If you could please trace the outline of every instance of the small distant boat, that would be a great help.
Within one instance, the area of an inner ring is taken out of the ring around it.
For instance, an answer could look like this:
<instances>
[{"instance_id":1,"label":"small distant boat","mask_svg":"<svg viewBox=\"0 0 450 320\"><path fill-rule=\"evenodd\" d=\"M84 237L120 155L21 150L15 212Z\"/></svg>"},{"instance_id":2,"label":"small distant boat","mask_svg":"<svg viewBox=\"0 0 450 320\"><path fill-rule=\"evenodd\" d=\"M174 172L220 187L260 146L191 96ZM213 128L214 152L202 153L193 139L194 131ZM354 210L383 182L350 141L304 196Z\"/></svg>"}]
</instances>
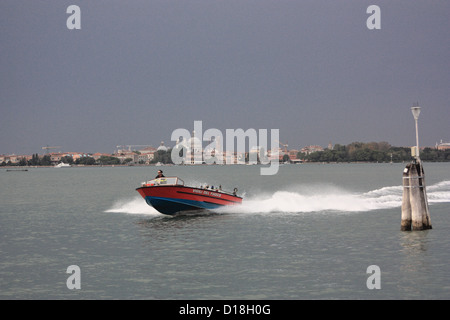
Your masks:
<instances>
[{"instance_id":1,"label":"small distant boat","mask_svg":"<svg viewBox=\"0 0 450 320\"><path fill-rule=\"evenodd\" d=\"M242 204L242 197L237 196L237 189L235 188L233 193L223 192L220 188L212 189L208 187L203 188L185 186L184 181L176 177L164 177L155 179L142 183L142 186L136 189L149 205L153 207L162 214L173 215L180 213L202 211L214 209L224 206Z\"/></svg>"},{"instance_id":2,"label":"small distant boat","mask_svg":"<svg viewBox=\"0 0 450 320\"><path fill-rule=\"evenodd\" d=\"M21 171L28 171L28 169L8 169L5 171L10 172L15 172L18 171L16 172Z\"/></svg>"},{"instance_id":3,"label":"small distant boat","mask_svg":"<svg viewBox=\"0 0 450 320\"><path fill-rule=\"evenodd\" d=\"M56 165L55 164L55 168L61 168L72 167L70 166L72 165L68 164L62 162L60 163Z\"/></svg>"}]
</instances>

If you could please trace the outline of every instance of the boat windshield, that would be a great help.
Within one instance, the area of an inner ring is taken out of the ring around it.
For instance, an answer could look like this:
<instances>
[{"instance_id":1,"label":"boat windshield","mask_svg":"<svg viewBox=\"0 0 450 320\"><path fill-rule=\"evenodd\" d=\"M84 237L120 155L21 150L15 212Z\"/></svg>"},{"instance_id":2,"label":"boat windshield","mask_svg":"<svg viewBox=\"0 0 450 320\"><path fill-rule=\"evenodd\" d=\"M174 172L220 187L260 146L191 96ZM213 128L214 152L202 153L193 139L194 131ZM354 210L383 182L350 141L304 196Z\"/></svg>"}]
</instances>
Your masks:
<instances>
[{"instance_id":1,"label":"boat windshield","mask_svg":"<svg viewBox=\"0 0 450 320\"><path fill-rule=\"evenodd\" d=\"M159 178L155 179L142 183L143 186L149 186L168 185L184 185L184 181L180 179L177 177L162 177L164 178Z\"/></svg>"}]
</instances>

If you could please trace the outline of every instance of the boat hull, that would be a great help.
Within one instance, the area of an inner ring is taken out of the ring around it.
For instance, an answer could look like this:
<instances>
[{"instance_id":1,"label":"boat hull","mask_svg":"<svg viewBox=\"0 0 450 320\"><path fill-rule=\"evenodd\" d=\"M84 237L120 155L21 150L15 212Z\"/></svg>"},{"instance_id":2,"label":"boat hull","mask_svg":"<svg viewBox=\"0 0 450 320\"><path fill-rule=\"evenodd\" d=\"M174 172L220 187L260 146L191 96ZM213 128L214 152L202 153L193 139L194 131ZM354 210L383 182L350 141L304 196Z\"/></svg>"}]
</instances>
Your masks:
<instances>
[{"instance_id":1,"label":"boat hull","mask_svg":"<svg viewBox=\"0 0 450 320\"><path fill-rule=\"evenodd\" d=\"M210 190L176 185L178 186L144 186L136 189L150 206L151 206L161 213L169 215L174 215L181 212L190 212L210 210L229 205L234 205L242 203L242 198L237 196L221 192Z\"/></svg>"}]
</instances>

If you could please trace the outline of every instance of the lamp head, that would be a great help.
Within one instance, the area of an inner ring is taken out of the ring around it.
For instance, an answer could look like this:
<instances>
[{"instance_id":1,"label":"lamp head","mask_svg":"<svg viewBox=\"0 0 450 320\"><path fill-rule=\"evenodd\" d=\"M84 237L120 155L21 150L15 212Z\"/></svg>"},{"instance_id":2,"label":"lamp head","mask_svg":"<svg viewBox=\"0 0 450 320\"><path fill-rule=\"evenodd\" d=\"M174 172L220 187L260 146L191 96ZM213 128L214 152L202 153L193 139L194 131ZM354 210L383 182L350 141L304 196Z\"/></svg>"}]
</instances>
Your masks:
<instances>
[{"instance_id":1,"label":"lamp head","mask_svg":"<svg viewBox=\"0 0 450 320\"><path fill-rule=\"evenodd\" d=\"M413 106L411 109L413 116L415 120L418 120L420 112L420 107L418 106Z\"/></svg>"}]
</instances>

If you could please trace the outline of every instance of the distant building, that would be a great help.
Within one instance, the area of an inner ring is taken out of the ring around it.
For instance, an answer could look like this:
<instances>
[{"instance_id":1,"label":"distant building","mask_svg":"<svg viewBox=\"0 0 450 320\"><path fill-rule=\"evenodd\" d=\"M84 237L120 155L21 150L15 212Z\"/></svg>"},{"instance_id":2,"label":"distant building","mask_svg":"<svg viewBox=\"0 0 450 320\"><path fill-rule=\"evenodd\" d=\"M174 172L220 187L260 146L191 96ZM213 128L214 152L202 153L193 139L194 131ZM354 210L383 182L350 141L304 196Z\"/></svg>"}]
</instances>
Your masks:
<instances>
[{"instance_id":1,"label":"distant building","mask_svg":"<svg viewBox=\"0 0 450 320\"><path fill-rule=\"evenodd\" d=\"M93 158L96 160L100 159L103 156L109 157L113 156L111 154L101 153L95 153L92 155L92 159Z\"/></svg>"},{"instance_id":2,"label":"distant building","mask_svg":"<svg viewBox=\"0 0 450 320\"><path fill-rule=\"evenodd\" d=\"M441 140L439 144L437 142L436 145L436 149L439 150L449 150L450 148L450 143L445 143Z\"/></svg>"},{"instance_id":3,"label":"distant building","mask_svg":"<svg viewBox=\"0 0 450 320\"><path fill-rule=\"evenodd\" d=\"M154 155L157 150L156 148L150 146L150 147L145 148L138 151L141 153L138 157L138 162L141 163L150 164L150 162L154 159Z\"/></svg>"},{"instance_id":4,"label":"distant building","mask_svg":"<svg viewBox=\"0 0 450 320\"><path fill-rule=\"evenodd\" d=\"M164 141L161 141L161 143L159 147L158 146L157 151L166 151L168 150L166 146L164 145Z\"/></svg>"},{"instance_id":5,"label":"distant building","mask_svg":"<svg viewBox=\"0 0 450 320\"><path fill-rule=\"evenodd\" d=\"M331 144L331 140L328 145L328 149L331 150L335 149L334 148L332 142Z\"/></svg>"},{"instance_id":6,"label":"distant building","mask_svg":"<svg viewBox=\"0 0 450 320\"><path fill-rule=\"evenodd\" d=\"M60 162L62 160L60 159L64 157L64 154L62 153L51 153L49 154L50 158L50 161L54 163Z\"/></svg>"},{"instance_id":7,"label":"distant building","mask_svg":"<svg viewBox=\"0 0 450 320\"><path fill-rule=\"evenodd\" d=\"M16 158L15 156L7 155L1 155L0 158L0 163L6 162L5 163L11 162L12 164L13 162L11 160L11 158L12 156L14 161Z\"/></svg>"},{"instance_id":8,"label":"distant building","mask_svg":"<svg viewBox=\"0 0 450 320\"><path fill-rule=\"evenodd\" d=\"M123 163L128 159L131 159L131 162L134 163L138 163L139 159L139 155L135 152L129 151L120 150L123 151L119 154L112 155L117 158Z\"/></svg>"},{"instance_id":9,"label":"distant building","mask_svg":"<svg viewBox=\"0 0 450 320\"><path fill-rule=\"evenodd\" d=\"M32 159L32 155L18 155L12 154L14 155L0 155L0 164L4 163L3 162L7 164L9 163L13 164L17 164L22 160L23 160L27 161Z\"/></svg>"},{"instance_id":10,"label":"distant building","mask_svg":"<svg viewBox=\"0 0 450 320\"><path fill-rule=\"evenodd\" d=\"M64 156L73 157L71 158L75 161L82 158L86 157L90 156L89 155L85 153L71 152L66 152L63 154Z\"/></svg>"},{"instance_id":11,"label":"distant building","mask_svg":"<svg viewBox=\"0 0 450 320\"><path fill-rule=\"evenodd\" d=\"M32 160L33 156L31 155L23 155L22 158L26 160L27 161L28 161Z\"/></svg>"},{"instance_id":12,"label":"distant building","mask_svg":"<svg viewBox=\"0 0 450 320\"><path fill-rule=\"evenodd\" d=\"M299 152L299 150L294 149L290 149L288 155L289 153L289 158L291 162L297 162L300 160L297 157L297 156Z\"/></svg>"},{"instance_id":13,"label":"distant building","mask_svg":"<svg viewBox=\"0 0 450 320\"><path fill-rule=\"evenodd\" d=\"M158 150L155 148L150 146L140 150L138 151L142 154L153 154Z\"/></svg>"},{"instance_id":14,"label":"distant building","mask_svg":"<svg viewBox=\"0 0 450 320\"><path fill-rule=\"evenodd\" d=\"M306 154L307 155L314 152L324 151L323 147L316 145L309 145L311 146L307 146L301 149L301 152Z\"/></svg>"}]
</instances>

